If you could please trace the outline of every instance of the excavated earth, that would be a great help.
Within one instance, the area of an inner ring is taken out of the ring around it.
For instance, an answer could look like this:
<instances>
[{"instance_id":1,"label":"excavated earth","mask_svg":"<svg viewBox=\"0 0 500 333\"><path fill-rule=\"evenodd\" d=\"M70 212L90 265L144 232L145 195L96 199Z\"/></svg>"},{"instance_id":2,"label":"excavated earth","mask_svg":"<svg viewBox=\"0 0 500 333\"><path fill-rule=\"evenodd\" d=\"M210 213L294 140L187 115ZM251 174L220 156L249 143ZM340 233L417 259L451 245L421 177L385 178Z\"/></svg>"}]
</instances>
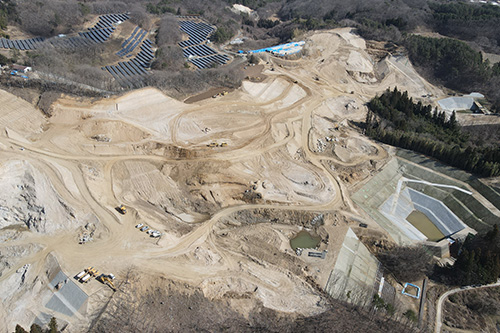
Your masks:
<instances>
[{"instance_id":1,"label":"excavated earth","mask_svg":"<svg viewBox=\"0 0 500 333\"><path fill-rule=\"evenodd\" d=\"M423 95L442 96L442 92L422 79L404 57L372 58L364 40L347 28L310 34L306 39L307 57L292 61L273 59L263 67L263 82L244 81L241 88L221 97L186 104L171 98L152 88L136 90L118 97L89 101L63 96L54 103L52 115L48 118L30 104L4 91L0 91L0 265L0 330L12 332L17 322L27 328L42 312L55 316L72 332L99 328L117 318L123 323L139 317L137 307L130 316L117 310L116 298L131 307L136 295L154 295L155 281L174 281L176 294L180 290L203 305L202 299L213 301L211 310L215 317L221 304L230 308L213 327L224 328L220 320L230 318L250 320L263 311L273 311L274 316L319 316L331 308L321 289L325 286L348 228L365 220L375 231L381 228L351 202L350 194L359 182L369 179L391 156L383 147L363 136L356 124L365 120L367 110L365 104L373 96L397 85L416 99ZM51 311L47 306L50 279L60 270L70 278L88 266L116 275L117 293L94 280L84 285L75 282L89 297L76 314L70 316ZM302 228L322 237L321 250L329 250L325 260L296 256L288 240ZM139 222L161 232L161 238L155 239L135 228ZM162 329L158 326L132 326L123 331ZM128 208L124 216L116 209L122 203ZM311 224L318 215L323 215L322 224ZM172 330L183 329L170 318ZM88 236L84 244L79 244L84 235Z\"/></svg>"}]
</instances>

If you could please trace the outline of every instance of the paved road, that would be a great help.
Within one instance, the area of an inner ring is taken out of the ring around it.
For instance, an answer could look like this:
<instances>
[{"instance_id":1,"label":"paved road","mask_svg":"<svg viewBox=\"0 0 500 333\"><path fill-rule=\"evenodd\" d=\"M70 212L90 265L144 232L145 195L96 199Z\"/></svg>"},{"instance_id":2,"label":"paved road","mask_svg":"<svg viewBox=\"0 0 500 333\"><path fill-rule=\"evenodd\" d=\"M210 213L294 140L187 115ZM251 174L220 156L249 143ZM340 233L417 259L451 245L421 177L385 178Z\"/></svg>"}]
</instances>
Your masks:
<instances>
[{"instance_id":1,"label":"paved road","mask_svg":"<svg viewBox=\"0 0 500 333\"><path fill-rule=\"evenodd\" d=\"M442 306L447 297L453 294L463 291L484 288L500 286L500 281L499 279L496 283L485 285L479 286L477 287L469 286L458 288L453 289L448 291L442 295L439 298L436 310L435 333L439 333L441 332L442 320Z\"/></svg>"}]
</instances>

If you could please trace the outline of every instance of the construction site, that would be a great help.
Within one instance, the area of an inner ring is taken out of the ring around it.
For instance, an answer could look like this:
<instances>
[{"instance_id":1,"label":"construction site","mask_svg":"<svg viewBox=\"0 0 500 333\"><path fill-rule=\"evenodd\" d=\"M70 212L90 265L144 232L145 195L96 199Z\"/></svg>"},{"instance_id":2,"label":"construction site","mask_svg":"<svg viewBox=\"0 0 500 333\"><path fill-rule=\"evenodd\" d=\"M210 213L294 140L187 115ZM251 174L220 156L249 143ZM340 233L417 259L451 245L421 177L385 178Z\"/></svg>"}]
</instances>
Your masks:
<instances>
[{"instance_id":1,"label":"construction site","mask_svg":"<svg viewBox=\"0 0 500 333\"><path fill-rule=\"evenodd\" d=\"M397 244L425 244L439 259L449 257L449 241L488 229L500 219L500 191L497 183L487 184L418 155L378 143L367 138L357 124L364 122L367 111L366 103L374 96L398 85L416 100L435 106L447 94L418 75L405 55L374 56L382 51L371 47L348 27L308 33L299 44L289 44L294 54L298 47L307 54L293 61L281 55L281 48L264 51L259 66L261 81L244 80L239 90L219 92L188 104L168 96L154 88L144 87L115 97L88 99L63 95L54 102L50 118L25 100L0 89L0 217L0 296L0 330L11 333L17 325L46 324L53 315L68 332L92 331L106 320L119 317L117 302L125 299L133 306L168 307L168 298L155 297L153 306L133 302L153 290L189 290L189 297L224 303L235 317L249 319L259 306L289 316L316 316L328 309L328 296L354 303L370 303L374 294L418 312L419 300L402 294L405 286L393 282L362 240L368 236ZM201 69L217 61L224 64L231 59L205 48L200 56L189 54L199 50L182 44L188 61ZM123 73L110 67L105 69L125 86L142 86L141 78L149 74L132 71L138 64ZM133 30L132 49L146 41L145 33ZM186 19L180 24L197 46L198 40ZM146 331L161 331L166 328L153 321ZM129 317L146 316L136 308ZM290 245L297 235L303 237L297 245ZM174 280L166 287L160 283Z\"/></svg>"}]
</instances>

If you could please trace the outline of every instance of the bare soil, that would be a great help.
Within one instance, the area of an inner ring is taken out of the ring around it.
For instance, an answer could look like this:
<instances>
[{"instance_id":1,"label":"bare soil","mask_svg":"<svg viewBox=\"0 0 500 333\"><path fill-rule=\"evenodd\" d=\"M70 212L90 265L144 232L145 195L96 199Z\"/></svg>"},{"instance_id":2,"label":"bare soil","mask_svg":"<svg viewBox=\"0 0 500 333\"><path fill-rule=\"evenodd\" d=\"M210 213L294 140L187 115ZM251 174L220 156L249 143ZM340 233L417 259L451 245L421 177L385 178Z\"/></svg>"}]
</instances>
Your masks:
<instances>
[{"instance_id":1,"label":"bare soil","mask_svg":"<svg viewBox=\"0 0 500 333\"><path fill-rule=\"evenodd\" d=\"M344 306L332 307L322 291L333 268L347 230L364 221L377 231L377 225L350 201L350 194L359 182L366 181L391 155L381 146L363 136L360 129L351 124L365 120L367 100L395 84L405 87L416 100L424 94L442 95L440 90L419 77L407 59L388 57L378 62L368 53L365 41L346 28L312 33L305 38L309 56L296 61L270 58L270 62L250 69L264 73L260 82L245 80L241 88L219 98L193 98L188 105L151 88L140 89L120 96L95 100L63 96L53 103L49 118L26 101L0 90L0 153L3 163L0 169L2 207L7 207L0 228L0 251L8 253L0 278L3 301L0 311L0 330L13 331L17 322L28 328L40 312L51 313L46 307L48 256L56 257L63 271L72 276L89 266L116 275L116 284L123 286L103 311L111 293L109 288L94 280L80 286L91 298L79 316L63 317L72 331L102 330L109 325L123 324L123 331L162 331L168 324L171 330L244 331L324 331L327 327L339 332L359 327L360 331L389 331L385 323ZM310 229L322 237L321 250L328 249L327 259L299 257L291 251L289 239L302 228ZM156 240L133 226L141 223L159 231L162 236ZM92 240L80 245L78 239L84 231L93 232ZM313 226L312 219L321 214L325 215L322 223ZM122 204L128 208L123 216L115 208ZM351 324L343 323L339 318L352 318ZM129 274L131 266L138 278L132 279ZM30 205L37 208L33 213L23 207Z\"/></svg>"}]
</instances>

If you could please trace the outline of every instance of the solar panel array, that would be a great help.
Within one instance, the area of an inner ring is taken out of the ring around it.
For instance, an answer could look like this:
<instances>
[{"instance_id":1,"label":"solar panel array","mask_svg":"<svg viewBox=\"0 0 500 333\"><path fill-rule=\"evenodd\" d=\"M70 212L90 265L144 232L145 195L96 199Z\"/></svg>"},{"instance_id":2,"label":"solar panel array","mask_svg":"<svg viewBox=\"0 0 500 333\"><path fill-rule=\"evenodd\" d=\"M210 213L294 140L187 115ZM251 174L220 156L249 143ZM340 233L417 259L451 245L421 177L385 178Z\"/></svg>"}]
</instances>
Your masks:
<instances>
[{"instance_id":1,"label":"solar panel array","mask_svg":"<svg viewBox=\"0 0 500 333\"><path fill-rule=\"evenodd\" d=\"M32 50L36 49L39 44L44 41L44 38L39 37L35 38L34 38L22 40L11 40L3 38L0 39L0 47L2 48L9 49L28 50Z\"/></svg>"},{"instance_id":2,"label":"solar panel array","mask_svg":"<svg viewBox=\"0 0 500 333\"><path fill-rule=\"evenodd\" d=\"M206 57L190 59L189 61L193 63L194 65L200 69L209 68L213 67L215 65L213 64L223 65L227 63L230 59L227 55L223 55L217 54L215 55Z\"/></svg>"},{"instance_id":3,"label":"solar panel array","mask_svg":"<svg viewBox=\"0 0 500 333\"><path fill-rule=\"evenodd\" d=\"M106 41L111 35L115 29L115 25L129 19L129 14L107 14L99 17L99 21L92 27L88 29L88 31L79 33L80 36L91 41L95 43L102 43Z\"/></svg>"},{"instance_id":4,"label":"solar panel array","mask_svg":"<svg viewBox=\"0 0 500 333\"><path fill-rule=\"evenodd\" d=\"M91 45L91 44L104 42L108 39L115 29L114 25L115 25L129 19L129 14L106 14L99 17L98 23L84 32L80 32L78 36L66 38L59 38L59 37L47 39L40 37L22 40L11 40L3 38L0 39L0 47L6 49L33 50L38 48L42 42L46 41L55 47L71 48Z\"/></svg>"},{"instance_id":5,"label":"solar panel array","mask_svg":"<svg viewBox=\"0 0 500 333\"><path fill-rule=\"evenodd\" d=\"M147 31L142 29L137 26L132 33L131 36L122 43L122 49L118 52L116 54L121 57L123 57L130 53L134 51L136 47L140 44L145 37L147 33Z\"/></svg>"},{"instance_id":6,"label":"solar panel array","mask_svg":"<svg viewBox=\"0 0 500 333\"><path fill-rule=\"evenodd\" d=\"M131 60L120 62L116 65L105 66L101 69L108 71L122 87L129 88L135 88L144 86L144 79L149 72L147 70L151 65L154 55L152 47L152 43L149 39L145 39L140 46L140 51ZM133 39L129 38L124 45L129 45ZM131 36L137 35L137 27ZM140 32L143 36L141 39L145 36L147 32L146 33ZM134 44L138 41L133 42Z\"/></svg>"},{"instance_id":7,"label":"solar panel array","mask_svg":"<svg viewBox=\"0 0 500 333\"><path fill-rule=\"evenodd\" d=\"M204 44L200 44L202 45L197 45L189 47L185 49L183 49L183 53L185 57L192 56L206 56L218 53L213 49Z\"/></svg>"},{"instance_id":8,"label":"solar panel array","mask_svg":"<svg viewBox=\"0 0 500 333\"><path fill-rule=\"evenodd\" d=\"M216 50L204 44L212 32L216 31L213 27L203 22L199 22L199 23L187 20L183 20L179 22L180 30L189 36L188 40L179 42L179 46L183 49L183 55L199 69L211 68L215 65L224 65L231 59L226 55L218 54Z\"/></svg>"},{"instance_id":9,"label":"solar panel array","mask_svg":"<svg viewBox=\"0 0 500 333\"><path fill-rule=\"evenodd\" d=\"M180 21L179 23L181 31L185 33L189 36L188 40L180 42L179 45L184 48L185 47L196 45L201 43L207 40L209 35L215 30L213 27L203 22L197 23L190 21Z\"/></svg>"}]
</instances>

